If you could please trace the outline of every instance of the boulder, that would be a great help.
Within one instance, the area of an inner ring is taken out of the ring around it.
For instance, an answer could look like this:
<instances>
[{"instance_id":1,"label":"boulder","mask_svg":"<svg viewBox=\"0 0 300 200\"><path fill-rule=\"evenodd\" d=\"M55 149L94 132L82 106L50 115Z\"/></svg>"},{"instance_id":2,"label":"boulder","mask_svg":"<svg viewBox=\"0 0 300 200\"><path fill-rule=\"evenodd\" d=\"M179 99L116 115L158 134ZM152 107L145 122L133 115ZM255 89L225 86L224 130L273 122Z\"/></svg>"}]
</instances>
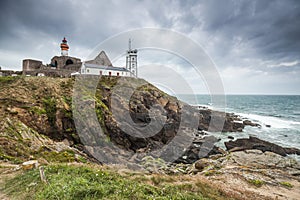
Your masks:
<instances>
[{"instance_id":1,"label":"boulder","mask_svg":"<svg viewBox=\"0 0 300 200\"><path fill-rule=\"evenodd\" d=\"M260 151L262 150L244 150L246 151L232 152L228 162L229 165L233 165L237 164L241 166L244 166L251 167L259 169L268 168L285 168L283 169L292 168L298 171L299 165L299 163L292 159L284 157L275 153L267 151L265 152Z\"/></svg>"},{"instance_id":2,"label":"boulder","mask_svg":"<svg viewBox=\"0 0 300 200\"><path fill-rule=\"evenodd\" d=\"M242 139L238 139L234 141L231 141L225 142L225 145L228 151L232 152L237 151L247 150L254 149L260 150L263 152L270 151L268 152L273 152L282 156L286 156L288 154L295 154L300 155L300 150L295 148L285 148L273 143L262 140L255 137L250 136L249 138Z\"/></svg>"},{"instance_id":3,"label":"boulder","mask_svg":"<svg viewBox=\"0 0 300 200\"><path fill-rule=\"evenodd\" d=\"M300 155L300 149L294 148L284 148L287 154L295 154Z\"/></svg>"},{"instance_id":4,"label":"boulder","mask_svg":"<svg viewBox=\"0 0 300 200\"><path fill-rule=\"evenodd\" d=\"M37 160L31 160L29 161L23 162L22 165L22 169L27 170L35 168L37 168L39 164Z\"/></svg>"},{"instance_id":5,"label":"boulder","mask_svg":"<svg viewBox=\"0 0 300 200\"><path fill-rule=\"evenodd\" d=\"M175 163L178 163L191 164L202 158L207 158L213 155L225 155L226 153L223 149L214 145L218 140L218 139L212 136L208 136L202 139L198 139L194 140L191 146L184 152L183 156L182 156L175 161Z\"/></svg>"},{"instance_id":6,"label":"boulder","mask_svg":"<svg viewBox=\"0 0 300 200\"><path fill-rule=\"evenodd\" d=\"M205 158L203 158L195 162L195 168L200 171L204 170L204 169L212 164L210 160Z\"/></svg>"},{"instance_id":7,"label":"boulder","mask_svg":"<svg viewBox=\"0 0 300 200\"><path fill-rule=\"evenodd\" d=\"M251 122L253 121L248 120L244 120L243 123L244 125L249 126L261 126L259 124L255 123Z\"/></svg>"},{"instance_id":8,"label":"boulder","mask_svg":"<svg viewBox=\"0 0 300 200\"><path fill-rule=\"evenodd\" d=\"M236 115L232 113L227 113L218 111L214 111L209 109L204 109L198 108L200 113L200 119L199 123L198 130L201 130L208 131L209 128L211 132L220 132L218 131L227 132L242 132L245 126L249 125L252 126L259 126L259 124L252 123L250 120L245 120L246 122L245 123ZM214 116L214 120L217 124L215 125L210 123L213 115ZM218 128L218 123L225 123L224 124L222 128L221 126L221 131L219 126Z\"/></svg>"}]
</instances>

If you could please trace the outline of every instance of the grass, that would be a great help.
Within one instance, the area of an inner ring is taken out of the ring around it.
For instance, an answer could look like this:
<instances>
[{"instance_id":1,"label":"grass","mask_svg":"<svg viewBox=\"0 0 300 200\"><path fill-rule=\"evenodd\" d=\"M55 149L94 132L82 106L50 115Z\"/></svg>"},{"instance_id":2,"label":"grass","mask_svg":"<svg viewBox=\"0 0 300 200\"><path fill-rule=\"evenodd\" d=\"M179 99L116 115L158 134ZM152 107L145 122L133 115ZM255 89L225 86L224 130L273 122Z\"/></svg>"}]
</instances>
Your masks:
<instances>
[{"instance_id":1,"label":"grass","mask_svg":"<svg viewBox=\"0 0 300 200\"><path fill-rule=\"evenodd\" d=\"M48 119L48 121L51 127L54 127L55 126L56 118L56 109L57 111L56 104L56 100L54 98L48 97L49 98L44 98L43 101L44 106Z\"/></svg>"},{"instance_id":2,"label":"grass","mask_svg":"<svg viewBox=\"0 0 300 200\"><path fill-rule=\"evenodd\" d=\"M32 106L34 107L29 108L29 112L33 113L34 114L40 115L47 114L46 110L37 106Z\"/></svg>"},{"instance_id":3,"label":"grass","mask_svg":"<svg viewBox=\"0 0 300 200\"><path fill-rule=\"evenodd\" d=\"M206 176L212 176L218 174L220 174L220 172L216 170L212 169L207 171L203 174Z\"/></svg>"},{"instance_id":4,"label":"grass","mask_svg":"<svg viewBox=\"0 0 300 200\"><path fill-rule=\"evenodd\" d=\"M21 78L19 77L21 76L14 76L16 77L12 76L0 76L0 86L4 85L5 84L11 83Z\"/></svg>"},{"instance_id":5,"label":"grass","mask_svg":"<svg viewBox=\"0 0 300 200\"><path fill-rule=\"evenodd\" d=\"M291 183L287 182L280 182L279 184L288 188L293 188L293 185Z\"/></svg>"},{"instance_id":6,"label":"grass","mask_svg":"<svg viewBox=\"0 0 300 200\"><path fill-rule=\"evenodd\" d=\"M60 152L50 151L44 150L42 147L39 153L38 151L37 154L35 156L39 157L43 157L44 158L49 162L62 162L60 163L74 162L75 160L75 153L73 151L69 150L65 150Z\"/></svg>"},{"instance_id":7,"label":"grass","mask_svg":"<svg viewBox=\"0 0 300 200\"><path fill-rule=\"evenodd\" d=\"M265 182L261 180L255 179L251 179L247 181L249 182L249 183L257 187L260 187L265 184Z\"/></svg>"},{"instance_id":8,"label":"grass","mask_svg":"<svg viewBox=\"0 0 300 200\"><path fill-rule=\"evenodd\" d=\"M10 180L6 181L5 187L5 191L9 196L24 199L62 199L66 200L87 199L85 200L94 199L159 199L163 200L166 199L230 199L222 196L221 192L211 186L201 182L193 183L182 183L172 184L176 177L164 176L158 176L147 179L141 174L133 176L130 174L121 175L112 170L101 167L92 165L66 165L60 164L58 165L50 165L45 167L45 174L49 184L45 184L40 181L39 170L35 169L25 172L18 176Z\"/></svg>"}]
</instances>

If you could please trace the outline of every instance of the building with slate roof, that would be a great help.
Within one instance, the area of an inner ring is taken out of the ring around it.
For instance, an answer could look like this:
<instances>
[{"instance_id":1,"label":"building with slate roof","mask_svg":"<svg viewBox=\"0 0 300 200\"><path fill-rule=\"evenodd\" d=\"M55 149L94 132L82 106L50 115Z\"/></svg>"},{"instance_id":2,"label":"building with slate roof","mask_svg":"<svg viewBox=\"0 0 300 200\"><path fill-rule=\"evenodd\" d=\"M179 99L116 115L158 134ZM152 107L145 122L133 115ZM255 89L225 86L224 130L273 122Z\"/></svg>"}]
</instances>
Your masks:
<instances>
[{"instance_id":1,"label":"building with slate roof","mask_svg":"<svg viewBox=\"0 0 300 200\"><path fill-rule=\"evenodd\" d=\"M69 56L68 52L69 48L66 38L63 38L61 45L60 43L61 52L61 56L55 56L51 59L51 63L46 65L43 64L42 61L30 59L24 59L22 69L23 69L22 74L28 76L40 76L63 77L69 77L73 75L82 74L96 75L115 76L128 76L137 77L136 71L131 68L132 65L128 66L128 61L126 61L126 68L118 67L113 66L110 60L104 51L102 51L92 60L82 62L80 58L73 57ZM134 60L138 59L137 58L136 54ZM130 55L131 60L133 55ZM136 70L136 61L135 62L135 68Z\"/></svg>"}]
</instances>

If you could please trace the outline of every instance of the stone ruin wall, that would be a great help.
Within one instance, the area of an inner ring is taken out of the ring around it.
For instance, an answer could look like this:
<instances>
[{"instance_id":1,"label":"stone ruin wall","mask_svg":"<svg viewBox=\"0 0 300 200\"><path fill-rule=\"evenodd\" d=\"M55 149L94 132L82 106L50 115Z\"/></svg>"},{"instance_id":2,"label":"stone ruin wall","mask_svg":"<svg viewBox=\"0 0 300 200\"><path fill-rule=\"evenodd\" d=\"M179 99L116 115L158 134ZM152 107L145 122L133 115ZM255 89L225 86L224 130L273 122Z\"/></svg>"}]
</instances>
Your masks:
<instances>
[{"instance_id":1,"label":"stone ruin wall","mask_svg":"<svg viewBox=\"0 0 300 200\"><path fill-rule=\"evenodd\" d=\"M37 76L39 74L44 74L45 76L56 77L70 77L71 73L78 72L80 69L82 64L80 59L72 57L64 56L56 56L51 59L51 64L45 65L43 65L41 61L29 59L23 60L23 75ZM66 65L66 64L68 60L71 60L73 64L70 64ZM57 66L53 65L56 60Z\"/></svg>"}]
</instances>

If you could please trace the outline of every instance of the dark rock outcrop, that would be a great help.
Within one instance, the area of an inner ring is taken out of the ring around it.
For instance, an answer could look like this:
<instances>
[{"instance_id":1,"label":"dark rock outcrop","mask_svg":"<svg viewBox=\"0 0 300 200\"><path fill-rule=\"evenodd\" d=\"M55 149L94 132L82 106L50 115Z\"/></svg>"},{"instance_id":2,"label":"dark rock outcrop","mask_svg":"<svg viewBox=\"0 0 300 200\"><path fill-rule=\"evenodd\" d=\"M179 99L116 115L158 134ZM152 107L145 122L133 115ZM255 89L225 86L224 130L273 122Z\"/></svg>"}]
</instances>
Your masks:
<instances>
[{"instance_id":1,"label":"dark rock outcrop","mask_svg":"<svg viewBox=\"0 0 300 200\"><path fill-rule=\"evenodd\" d=\"M300 155L300 150L296 148L285 148L273 143L262 140L255 137L251 137L250 135L249 139L238 139L235 141L231 141L225 142L225 145L228 151L232 152L236 151L240 151L254 149L260 150L263 152L270 151L268 152L273 152L280 155L285 156L288 154L295 154Z\"/></svg>"},{"instance_id":2,"label":"dark rock outcrop","mask_svg":"<svg viewBox=\"0 0 300 200\"><path fill-rule=\"evenodd\" d=\"M253 123L252 121L248 120L244 120L243 123L244 125L249 126L253 126L260 127L261 125L257 123Z\"/></svg>"},{"instance_id":3,"label":"dark rock outcrop","mask_svg":"<svg viewBox=\"0 0 300 200\"><path fill-rule=\"evenodd\" d=\"M244 129L245 125L240 118L236 115L230 113L226 113L218 111L214 111L210 109L202 109L198 112L200 112L200 118L199 125L198 129L201 130L213 132L220 132L218 131L227 132L240 132ZM213 120L218 123L215 124L211 123L212 117L212 115L215 119ZM219 127L218 128L219 123L224 123L223 126Z\"/></svg>"},{"instance_id":4,"label":"dark rock outcrop","mask_svg":"<svg viewBox=\"0 0 300 200\"><path fill-rule=\"evenodd\" d=\"M118 91L118 95L114 95L115 89L113 84L109 88L106 83L105 93L101 85L97 85L100 90L102 99L106 99L104 103L108 109L102 116L106 129L106 133L112 142L128 150L135 152L148 153L154 150L160 149L171 142L178 134L179 130L184 130L182 138L191 138L191 142L188 146L177 143L178 147L174 151L181 156L176 162L188 163L192 163L200 158L215 154L225 153L222 150L214 146L215 142L208 142L209 146L203 146L203 139L194 134L198 132L202 135L201 131L220 131L218 125L210 124L212 117L214 117L216 123L221 122L221 131L226 132L242 131L244 125L237 115L227 113L209 110L199 110L164 93L152 85L142 80L128 79L119 79L117 84L126 85L126 88ZM156 121L161 123L161 128L159 123L153 125L150 130L150 135L138 127L146 127ZM136 88L130 98L129 102L127 102L126 95L135 88ZM135 87L142 82L144 86ZM222 126L222 119L224 122L224 126ZM116 79L111 76L109 79ZM110 113L117 113L117 116ZM134 124L130 123L131 119Z\"/></svg>"}]
</instances>

